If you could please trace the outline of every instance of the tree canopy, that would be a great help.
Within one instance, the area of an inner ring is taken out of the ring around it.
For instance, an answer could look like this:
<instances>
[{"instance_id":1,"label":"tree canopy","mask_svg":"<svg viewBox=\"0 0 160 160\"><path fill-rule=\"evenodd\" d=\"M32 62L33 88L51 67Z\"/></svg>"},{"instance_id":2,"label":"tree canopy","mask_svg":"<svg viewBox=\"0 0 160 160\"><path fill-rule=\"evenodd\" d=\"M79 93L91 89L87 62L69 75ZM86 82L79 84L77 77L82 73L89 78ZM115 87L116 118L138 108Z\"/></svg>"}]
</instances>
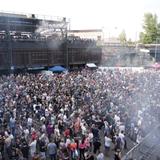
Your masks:
<instances>
[{"instance_id":1,"label":"tree canopy","mask_svg":"<svg viewBox=\"0 0 160 160\"><path fill-rule=\"evenodd\" d=\"M145 13L144 16L144 21L143 26L144 32L141 32L139 36L140 40L140 42L146 44L155 43L157 38L160 36L160 24L158 24L157 20L157 16L152 14L153 13Z\"/></svg>"},{"instance_id":2,"label":"tree canopy","mask_svg":"<svg viewBox=\"0 0 160 160\"><path fill-rule=\"evenodd\" d=\"M127 41L125 30L124 30L120 33L119 38L119 39L122 44L125 44Z\"/></svg>"}]
</instances>

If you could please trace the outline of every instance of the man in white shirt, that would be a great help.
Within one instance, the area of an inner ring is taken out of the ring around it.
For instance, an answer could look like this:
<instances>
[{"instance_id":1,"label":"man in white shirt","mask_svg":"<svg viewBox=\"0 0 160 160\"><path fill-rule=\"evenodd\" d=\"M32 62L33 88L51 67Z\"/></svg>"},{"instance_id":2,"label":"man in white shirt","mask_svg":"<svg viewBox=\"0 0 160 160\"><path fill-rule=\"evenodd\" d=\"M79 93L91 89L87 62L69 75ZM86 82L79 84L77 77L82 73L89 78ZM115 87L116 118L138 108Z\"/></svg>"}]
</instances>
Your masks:
<instances>
[{"instance_id":1,"label":"man in white shirt","mask_svg":"<svg viewBox=\"0 0 160 160\"><path fill-rule=\"evenodd\" d=\"M106 133L105 138L105 143L104 141L105 146L105 150L106 154L107 155L109 151L111 146L112 140L109 136L108 137Z\"/></svg>"},{"instance_id":2,"label":"man in white shirt","mask_svg":"<svg viewBox=\"0 0 160 160\"><path fill-rule=\"evenodd\" d=\"M34 140L30 143L29 148L30 146L30 153L32 158L33 158L36 152L36 148L37 140Z\"/></svg>"}]
</instances>

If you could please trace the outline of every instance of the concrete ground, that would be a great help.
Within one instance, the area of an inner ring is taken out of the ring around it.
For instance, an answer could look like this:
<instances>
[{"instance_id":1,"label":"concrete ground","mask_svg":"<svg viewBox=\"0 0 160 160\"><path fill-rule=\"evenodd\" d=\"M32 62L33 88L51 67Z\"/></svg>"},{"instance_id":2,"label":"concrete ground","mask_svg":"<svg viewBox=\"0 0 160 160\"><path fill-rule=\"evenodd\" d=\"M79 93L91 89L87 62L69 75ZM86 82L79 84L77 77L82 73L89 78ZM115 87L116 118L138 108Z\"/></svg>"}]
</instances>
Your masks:
<instances>
[{"instance_id":1,"label":"concrete ground","mask_svg":"<svg viewBox=\"0 0 160 160\"><path fill-rule=\"evenodd\" d=\"M124 150L122 154L123 157L128 151L130 151L136 144L131 140L129 139L131 138L126 137L127 143L127 149ZM105 160L114 160L114 145L112 145L110 150L108 154L106 155L105 156ZM105 154L105 150L103 153Z\"/></svg>"}]
</instances>

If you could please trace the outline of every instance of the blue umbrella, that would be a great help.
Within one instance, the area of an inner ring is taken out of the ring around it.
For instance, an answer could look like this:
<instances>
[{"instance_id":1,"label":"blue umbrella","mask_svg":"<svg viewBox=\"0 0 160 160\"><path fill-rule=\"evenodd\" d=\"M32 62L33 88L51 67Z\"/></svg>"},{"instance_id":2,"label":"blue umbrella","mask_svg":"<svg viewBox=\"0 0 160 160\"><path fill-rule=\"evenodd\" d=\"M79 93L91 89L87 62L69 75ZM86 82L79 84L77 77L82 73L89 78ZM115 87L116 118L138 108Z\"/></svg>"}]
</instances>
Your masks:
<instances>
[{"instance_id":1,"label":"blue umbrella","mask_svg":"<svg viewBox=\"0 0 160 160\"><path fill-rule=\"evenodd\" d=\"M60 72L67 71L67 69L61 66L55 66L50 68L47 70L54 72Z\"/></svg>"}]
</instances>

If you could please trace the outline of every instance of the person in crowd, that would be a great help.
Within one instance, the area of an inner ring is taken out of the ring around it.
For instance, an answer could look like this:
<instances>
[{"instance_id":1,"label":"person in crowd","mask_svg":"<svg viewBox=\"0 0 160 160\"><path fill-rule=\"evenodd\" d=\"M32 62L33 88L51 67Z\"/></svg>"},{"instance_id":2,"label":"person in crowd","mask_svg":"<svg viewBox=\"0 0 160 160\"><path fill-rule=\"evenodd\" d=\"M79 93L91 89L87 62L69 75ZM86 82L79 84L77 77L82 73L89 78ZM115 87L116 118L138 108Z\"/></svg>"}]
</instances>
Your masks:
<instances>
[{"instance_id":1,"label":"person in crowd","mask_svg":"<svg viewBox=\"0 0 160 160\"><path fill-rule=\"evenodd\" d=\"M47 145L45 141L45 139L43 136L39 141L39 148L41 160L45 160L46 159L46 155Z\"/></svg>"},{"instance_id":2,"label":"person in crowd","mask_svg":"<svg viewBox=\"0 0 160 160\"><path fill-rule=\"evenodd\" d=\"M52 141L54 140L51 140L48 145L47 148L47 150L50 160L57 160L57 145Z\"/></svg>"},{"instance_id":3,"label":"person in crowd","mask_svg":"<svg viewBox=\"0 0 160 160\"><path fill-rule=\"evenodd\" d=\"M120 136L118 135L120 134L117 134L115 140L115 151L118 150L122 150L123 146L122 140Z\"/></svg>"},{"instance_id":4,"label":"person in crowd","mask_svg":"<svg viewBox=\"0 0 160 160\"><path fill-rule=\"evenodd\" d=\"M88 152L87 152L85 156L85 160L94 160L95 158L93 154L94 153Z\"/></svg>"},{"instance_id":5,"label":"person in crowd","mask_svg":"<svg viewBox=\"0 0 160 160\"><path fill-rule=\"evenodd\" d=\"M111 145L112 141L112 140L108 135L107 137L108 134L106 132L104 140L105 152L107 156L108 154L108 153L110 150Z\"/></svg>"},{"instance_id":6,"label":"person in crowd","mask_svg":"<svg viewBox=\"0 0 160 160\"><path fill-rule=\"evenodd\" d=\"M124 131L122 131L119 133L119 137L121 140L120 139L121 142L121 150L123 151L125 144L125 138ZM118 140L117 139L117 141L118 141Z\"/></svg>"},{"instance_id":7,"label":"person in crowd","mask_svg":"<svg viewBox=\"0 0 160 160\"><path fill-rule=\"evenodd\" d=\"M97 160L105 160L105 158L103 152L101 152L100 150L98 151Z\"/></svg>"},{"instance_id":8,"label":"person in crowd","mask_svg":"<svg viewBox=\"0 0 160 160\"><path fill-rule=\"evenodd\" d=\"M23 138L21 145L21 149L20 147L22 154L24 160L28 160L29 156L29 147L27 141L24 139Z\"/></svg>"},{"instance_id":9,"label":"person in crowd","mask_svg":"<svg viewBox=\"0 0 160 160\"><path fill-rule=\"evenodd\" d=\"M79 145L80 155L80 159L85 160L85 152L86 146L85 139L85 135L82 139L82 140Z\"/></svg>"},{"instance_id":10,"label":"person in crowd","mask_svg":"<svg viewBox=\"0 0 160 160\"><path fill-rule=\"evenodd\" d=\"M35 155L37 148L36 149L37 141L36 139L32 139L30 145L29 143L30 151L30 155L32 159Z\"/></svg>"},{"instance_id":11,"label":"person in crowd","mask_svg":"<svg viewBox=\"0 0 160 160\"><path fill-rule=\"evenodd\" d=\"M115 152L114 156L114 160L121 160L121 152L118 148Z\"/></svg>"}]
</instances>

